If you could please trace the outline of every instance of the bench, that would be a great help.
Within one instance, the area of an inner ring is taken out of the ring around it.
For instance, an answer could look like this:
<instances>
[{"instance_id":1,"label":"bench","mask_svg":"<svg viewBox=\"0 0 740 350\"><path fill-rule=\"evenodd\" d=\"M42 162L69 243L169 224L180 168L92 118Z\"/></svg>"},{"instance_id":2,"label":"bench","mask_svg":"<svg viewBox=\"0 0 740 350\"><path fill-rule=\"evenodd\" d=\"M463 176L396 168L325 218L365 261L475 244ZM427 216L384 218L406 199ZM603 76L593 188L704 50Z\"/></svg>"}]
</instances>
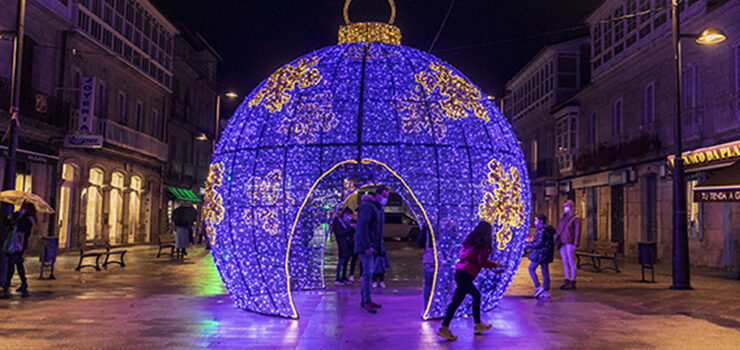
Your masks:
<instances>
[{"instance_id":1,"label":"bench","mask_svg":"<svg viewBox=\"0 0 740 350\"><path fill-rule=\"evenodd\" d=\"M159 249L156 257L159 258L162 254L162 250L165 249L169 248L170 249L169 253L165 252L164 254L166 255L170 255L170 257L174 257L175 242L175 238L174 235L167 235L165 236L160 236L159 243Z\"/></svg>"},{"instance_id":2,"label":"bench","mask_svg":"<svg viewBox=\"0 0 740 350\"><path fill-rule=\"evenodd\" d=\"M610 242L592 241L590 244L588 249L582 250L577 250L575 253L577 260L577 268L581 269L581 266L592 266L598 271L602 271L601 260L612 260L614 266L613 268L617 273L621 273L616 259L619 246L619 242ZM590 258L591 262L587 262L581 263L581 257ZM610 266L605 268L611 268Z\"/></svg>"},{"instance_id":3,"label":"bench","mask_svg":"<svg viewBox=\"0 0 740 350\"><path fill-rule=\"evenodd\" d=\"M113 250L112 251L110 246L106 244L105 260L103 264L103 268L107 269L107 265L112 264L118 264L122 267L125 267L126 265L124 261L124 256L128 250L123 249ZM115 255L119 256L118 260L113 260L109 258Z\"/></svg>"},{"instance_id":4,"label":"bench","mask_svg":"<svg viewBox=\"0 0 740 350\"><path fill-rule=\"evenodd\" d=\"M104 241L92 241L80 246L79 248L80 252L80 257L77 268L74 270L79 271L83 268L88 267L94 268L96 271L100 271L100 257L105 256L103 268L107 269L108 264L118 264L122 267L125 267L124 256L127 251L124 249L112 250L110 245ZM82 264L86 258L94 259L95 263ZM110 258L116 255L120 256L117 261Z\"/></svg>"}]
</instances>

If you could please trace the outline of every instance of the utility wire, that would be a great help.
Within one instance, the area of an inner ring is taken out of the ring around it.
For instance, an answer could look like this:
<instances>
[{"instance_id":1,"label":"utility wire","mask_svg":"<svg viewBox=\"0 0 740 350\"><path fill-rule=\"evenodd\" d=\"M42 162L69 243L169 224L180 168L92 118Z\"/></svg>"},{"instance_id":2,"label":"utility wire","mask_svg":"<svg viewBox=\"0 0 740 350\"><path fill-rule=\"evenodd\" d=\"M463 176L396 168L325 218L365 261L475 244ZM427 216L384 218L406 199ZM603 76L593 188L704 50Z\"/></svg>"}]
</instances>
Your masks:
<instances>
[{"instance_id":1,"label":"utility wire","mask_svg":"<svg viewBox=\"0 0 740 350\"><path fill-rule=\"evenodd\" d=\"M452 0L449 6L446 14L429 48L427 52L430 53L434 47L444 27L453 7L455 3L455 0Z\"/></svg>"}]
</instances>

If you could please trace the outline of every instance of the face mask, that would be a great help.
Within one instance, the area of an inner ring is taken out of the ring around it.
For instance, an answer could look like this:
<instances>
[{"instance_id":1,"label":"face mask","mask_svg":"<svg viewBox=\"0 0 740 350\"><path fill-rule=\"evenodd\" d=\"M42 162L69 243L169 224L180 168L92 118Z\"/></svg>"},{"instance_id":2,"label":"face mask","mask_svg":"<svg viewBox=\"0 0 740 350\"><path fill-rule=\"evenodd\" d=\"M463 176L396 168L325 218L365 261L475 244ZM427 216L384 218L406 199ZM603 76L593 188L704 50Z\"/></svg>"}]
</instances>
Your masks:
<instances>
[{"instance_id":1,"label":"face mask","mask_svg":"<svg viewBox=\"0 0 740 350\"><path fill-rule=\"evenodd\" d=\"M379 201L379 202L381 206L385 206L388 200L388 198L386 197L381 197Z\"/></svg>"}]
</instances>

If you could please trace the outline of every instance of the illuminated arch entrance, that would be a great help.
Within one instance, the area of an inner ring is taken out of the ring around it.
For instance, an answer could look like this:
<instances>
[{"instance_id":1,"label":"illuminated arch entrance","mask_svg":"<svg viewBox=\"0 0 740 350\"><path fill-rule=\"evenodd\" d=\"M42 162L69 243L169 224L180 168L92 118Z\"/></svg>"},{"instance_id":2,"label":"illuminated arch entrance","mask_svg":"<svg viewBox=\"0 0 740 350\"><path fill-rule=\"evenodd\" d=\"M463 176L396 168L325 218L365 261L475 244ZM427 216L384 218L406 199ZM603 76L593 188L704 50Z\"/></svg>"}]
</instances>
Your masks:
<instances>
[{"instance_id":1,"label":"illuminated arch entrance","mask_svg":"<svg viewBox=\"0 0 740 350\"><path fill-rule=\"evenodd\" d=\"M299 274L291 274L291 250L295 251L293 239L297 232L304 231L303 237L314 237L313 232L325 218L319 217L315 220L304 220L307 225L299 226L304 211L312 207L323 208L325 203L333 207L343 204L345 198L361 187L368 184L383 184L392 188L402 197L411 199L408 204L416 217L422 219L429 228L433 227L428 214L407 182L394 170L384 163L371 159L362 159L361 161L349 160L339 162L324 173L314 182L298 210L288 240L285 265L286 281L286 288L294 318L299 317L292 296L292 291L296 289L314 288L323 286L323 273L319 277L311 276L310 272L315 270L309 266L323 266L323 253L318 261L308 251L303 254L296 254L292 264L307 267L298 269ZM438 269L435 236L433 229L431 229L432 244L435 257L435 267L434 280L432 286L432 295L434 295L435 284ZM299 249L310 250L315 249L310 244L311 238L304 243L299 245ZM317 232L320 242L320 249L324 249L324 242L325 232ZM428 318L428 312L433 301L431 297L429 304L425 306L424 319ZM319 198L313 194L317 190L323 194ZM327 191L333 192L326 196Z\"/></svg>"}]
</instances>

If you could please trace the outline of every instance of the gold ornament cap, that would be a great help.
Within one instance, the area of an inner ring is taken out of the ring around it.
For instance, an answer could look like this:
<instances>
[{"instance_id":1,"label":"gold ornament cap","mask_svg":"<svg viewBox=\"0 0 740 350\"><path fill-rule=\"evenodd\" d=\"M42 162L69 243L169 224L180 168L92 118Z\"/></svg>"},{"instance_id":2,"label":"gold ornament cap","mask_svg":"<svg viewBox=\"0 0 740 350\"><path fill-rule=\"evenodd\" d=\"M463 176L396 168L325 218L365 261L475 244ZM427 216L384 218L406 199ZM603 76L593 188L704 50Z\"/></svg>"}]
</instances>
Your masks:
<instances>
[{"instance_id":1,"label":"gold ornament cap","mask_svg":"<svg viewBox=\"0 0 740 350\"><path fill-rule=\"evenodd\" d=\"M346 0L344 7L344 18L346 25L340 27L338 35L338 44L361 42L380 42L398 45L401 45L401 32L399 28L393 25L396 11L394 0L388 0L391 10L391 15L388 23L370 22L365 22L351 23L349 16L349 6L352 0Z\"/></svg>"}]
</instances>

